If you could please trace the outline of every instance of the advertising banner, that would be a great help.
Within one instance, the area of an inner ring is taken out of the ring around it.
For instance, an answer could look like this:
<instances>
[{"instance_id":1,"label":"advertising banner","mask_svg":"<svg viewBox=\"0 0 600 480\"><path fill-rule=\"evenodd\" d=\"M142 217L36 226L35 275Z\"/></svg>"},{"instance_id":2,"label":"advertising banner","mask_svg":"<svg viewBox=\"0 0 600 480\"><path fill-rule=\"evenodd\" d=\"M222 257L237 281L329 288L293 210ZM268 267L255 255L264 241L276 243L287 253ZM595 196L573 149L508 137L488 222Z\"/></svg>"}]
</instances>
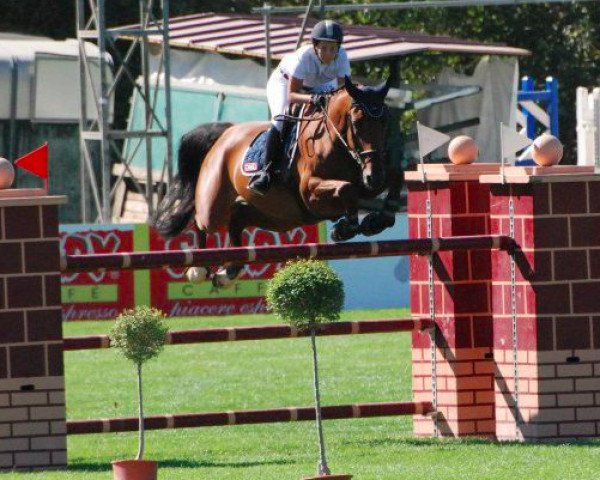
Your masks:
<instances>
[{"instance_id":1,"label":"advertising banner","mask_svg":"<svg viewBox=\"0 0 600 480\"><path fill-rule=\"evenodd\" d=\"M230 288L215 288L210 281L191 283L186 279L184 268L167 268L150 270L89 272L62 275L63 320L93 320L114 318L125 308L130 308L136 305L150 305L160 309L171 317L225 315L258 313L266 311L264 298L267 280L281 267L282 263L246 265L240 279ZM144 224L130 225L77 225L61 226L61 249L68 254L82 254L192 249L198 247L197 230L189 229L177 237L166 241L151 228ZM243 246L284 245L321 242L318 225L310 225L279 233L253 228L244 230ZM224 230L208 236L207 248L228 248L230 244L228 233Z\"/></svg>"}]
</instances>

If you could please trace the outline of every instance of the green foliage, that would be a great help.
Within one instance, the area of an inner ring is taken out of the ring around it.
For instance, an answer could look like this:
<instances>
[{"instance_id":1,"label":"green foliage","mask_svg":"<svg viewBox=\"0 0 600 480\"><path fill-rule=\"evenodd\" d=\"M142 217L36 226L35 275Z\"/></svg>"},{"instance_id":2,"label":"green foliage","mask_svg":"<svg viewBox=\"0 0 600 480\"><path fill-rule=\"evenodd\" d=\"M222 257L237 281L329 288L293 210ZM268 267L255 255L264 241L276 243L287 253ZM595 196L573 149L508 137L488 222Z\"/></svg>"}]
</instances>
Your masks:
<instances>
[{"instance_id":1,"label":"green foliage","mask_svg":"<svg viewBox=\"0 0 600 480\"><path fill-rule=\"evenodd\" d=\"M168 329L163 323L166 314L157 309L146 306L136 306L135 309L126 309L117 318L110 332L111 345L119 349L123 355L138 366L155 357L160 353L164 346Z\"/></svg>"},{"instance_id":2,"label":"green foliage","mask_svg":"<svg viewBox=\"0 0 600 480\"><path fill-rule=\"evenodd\" d=\"M300 260L289 263L272 278L267 289L266 299L272 311L280 318L301 329L313 328L322 323L338 320L343 305L344 297L343 283L335 271L328 265L322 261L308 260Z\"/></svg>"}]
</instances>

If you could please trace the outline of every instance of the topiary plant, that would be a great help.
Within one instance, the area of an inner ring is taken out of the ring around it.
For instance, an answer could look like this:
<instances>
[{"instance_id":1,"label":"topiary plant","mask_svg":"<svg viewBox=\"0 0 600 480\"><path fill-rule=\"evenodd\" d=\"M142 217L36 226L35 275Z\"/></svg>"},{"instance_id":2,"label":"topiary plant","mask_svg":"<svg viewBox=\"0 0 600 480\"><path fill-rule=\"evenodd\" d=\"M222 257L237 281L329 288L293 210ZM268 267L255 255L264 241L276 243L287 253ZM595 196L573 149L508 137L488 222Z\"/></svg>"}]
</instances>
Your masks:
<instances>
[{"instance_id":1,"label":"topiary plant","mask_svg":"<svg viewBox=\"0 0 600 480\"><path fill-rule=\"evenodd\" d=\"M331 475L327 464L322 424L318 369L318 361L316 341L316 331L321 324L338 320L344 301L343 283L335 271L324 262L312 260L301 260L289 263L272 278L267 288L266 299L271 310L281 319L302 330L310 332L313 360L314 387L316 410L316 421L319 445L319 452L318 475Z\"/></svg>"},{"instance_id":2,"label":"topiary plant","mask_svg":"<svg viewBox=\"0 0 600 480\"><path fill-rule=\"evenodd\" d=\"M163 323L165 315L162 311L146 306L137 306L133 309L126 309L118 316L110 332L111 346L118 348L123 356L133 362L137 368L138 386L139 428L139 447L136 460L142 460L144 452L144 426L142 380L142 365L149 360L156 357L162 350L164 346L168 329Z\"/></svg>"}]
</instances>

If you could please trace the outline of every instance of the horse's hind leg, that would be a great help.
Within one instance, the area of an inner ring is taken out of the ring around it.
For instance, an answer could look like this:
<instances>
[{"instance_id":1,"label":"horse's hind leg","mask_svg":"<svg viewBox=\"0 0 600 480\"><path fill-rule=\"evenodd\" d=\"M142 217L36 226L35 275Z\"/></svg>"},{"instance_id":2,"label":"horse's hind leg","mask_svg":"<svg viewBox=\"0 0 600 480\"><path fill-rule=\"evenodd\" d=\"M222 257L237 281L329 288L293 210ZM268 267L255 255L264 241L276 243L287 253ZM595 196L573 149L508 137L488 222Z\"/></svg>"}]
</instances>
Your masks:
<instances>
[{"instance_id":1,"label":"horse's hind leg","mask_svg":"<svg viewBox=\"0 0 600 480\"><path fill-rule=\"evenodd\" d=\"M208 277L209 271L206 267L200 266L192 266L187 269L185 273L186 276L189 281L195 283L199 283L203 281ZM207 233L204 231L199 229L195 223L194 226L197 234L198 242L198 249L205 249L207 242Z\"/></svg>"},{"instance_id":2,"label":"horse's hind leg","mask_svg":"<svg viewBox=\"0 0 600 480\"><path fill-rule=\"evenodd\" d=\"M236 247L242 246L242 234L244 229L252 223L253 219L252 213L257 211L245 202L237 201L234 206L228 229L231 246ZM225 288L232 285L238 278L242 274L244 265L228 265L226 264L219 268L212 278L213 285L217 287Z\"/></svg>"}]
</instances>

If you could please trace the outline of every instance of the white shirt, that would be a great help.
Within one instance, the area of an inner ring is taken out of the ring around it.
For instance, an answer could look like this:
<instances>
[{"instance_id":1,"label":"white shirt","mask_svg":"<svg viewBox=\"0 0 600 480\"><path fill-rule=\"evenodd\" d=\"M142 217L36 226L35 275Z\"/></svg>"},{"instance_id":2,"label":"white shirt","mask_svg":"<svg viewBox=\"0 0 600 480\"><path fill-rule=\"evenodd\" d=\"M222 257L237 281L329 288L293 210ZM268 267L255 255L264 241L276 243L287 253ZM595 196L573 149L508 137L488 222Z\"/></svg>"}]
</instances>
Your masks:
<instances>
[{"instance_id":1,"label":"white shirt","mask_svg":"<svg viewBox=\"0 0 600 480\"><path fill-rule=\"evenodd\" d=\"M350 65L347 54L344 48L340 47L335 59L328 65L323 64L319 59L312 44L308 44L301 47L294 52L284 56L279 65L279 69L286 74L302 80L305 87L316 89L330 83L340 77L350 76Z\"/></svg>"}]
</instances>

